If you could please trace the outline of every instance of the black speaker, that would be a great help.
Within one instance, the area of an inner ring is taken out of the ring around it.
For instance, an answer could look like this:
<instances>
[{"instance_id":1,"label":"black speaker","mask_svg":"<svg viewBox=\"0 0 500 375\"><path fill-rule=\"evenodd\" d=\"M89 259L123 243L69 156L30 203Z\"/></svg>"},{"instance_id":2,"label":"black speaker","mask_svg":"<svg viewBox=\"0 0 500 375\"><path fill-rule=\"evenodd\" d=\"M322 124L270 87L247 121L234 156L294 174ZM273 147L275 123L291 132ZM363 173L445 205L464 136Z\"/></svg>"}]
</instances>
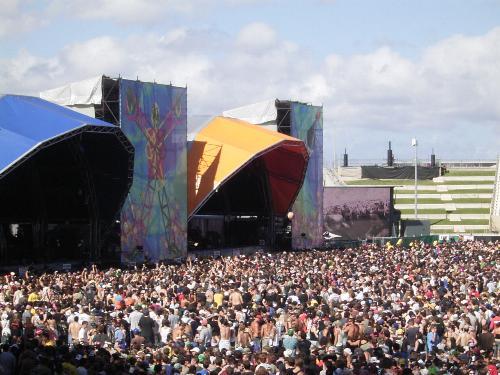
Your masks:
<instances>
[{"instance_id":1,"label":"black speaker","mask_svg":"<svg viewBox=\"0 0 500 375\"><path fill-rule=\"evenodd\" d=\"M404 220L404 237L426 236L430 235L430 220Z\"/></svg>"},{"instance_id":2,"label":"black speaker","mask_svg":"<svg viewBox=\"0 0 500 375\"><path fill-rule=\"evenodd\" d=\"M394 166L393 165L394 160L392 150L389 149L387 152L387 165L390 167Z\"/></svg>"}]
</instances>

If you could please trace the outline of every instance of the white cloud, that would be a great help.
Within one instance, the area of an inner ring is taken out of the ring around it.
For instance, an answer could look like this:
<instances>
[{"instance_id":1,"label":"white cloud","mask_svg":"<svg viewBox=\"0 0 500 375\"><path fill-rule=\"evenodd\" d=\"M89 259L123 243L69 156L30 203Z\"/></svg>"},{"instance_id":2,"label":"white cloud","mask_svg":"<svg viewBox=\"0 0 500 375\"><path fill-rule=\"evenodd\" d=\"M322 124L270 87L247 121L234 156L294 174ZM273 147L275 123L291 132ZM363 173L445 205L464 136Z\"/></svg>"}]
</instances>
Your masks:
<instances>
[{"instance_id":1,"label":"white cloud","mask_svg":"<svg viewBox=\"0 0 500 375\"><path fill-rule=\"evenodd\" d=\"M277 41L277 35L274 29L265 23L256 22L244 26L239 33L236 41L238 46L244 50L258 52L266 53L268 49L273 47Z\"/></svg>"},{"instance_id":2,"label":"white cloud","mask_svg":"<svg viewBox=\"0 0 500 375\"><path fill-rule=\"evenodd\" d=\"M10 59L0 59L0 93L37 94L41 87L46 87L55 78L60 76L64 69L61 65L59 58L55 57L51 58L42 58L34 56L25 50L21 50L16 56Z\"/></svg>"},{"instance_id":3,"label":"white cloud","mask_svg":"<svg viewBox=\"0 0 500 375\"><path fill-rule=\"evenodd\" d=\"M30 2L25 0L24 4L21 0L0 0L0 39L1 39L7 36L14 38L18 35L34 29L44 24L46 20L40 14L34 11L27 11L23 5L28 5Z\"/></svg>"},{"instance_id":4,"label":"white cloud","mask_svg":"<svg viewBox=\"0 0 500 375\"><path fill-rule=\"evenodd\" d=\"M50 6L51 13L60 13L84 19L111 20L123 23L142 23L160 19L166 16L170 16L177 13L188 13L193 11L196 5L194 1L176 0L128 0L125 2L122 0L74 0L70 1L60 0L52 0Z\"/></svg>"},{"instance_id":5,"label":"white cloud","mask_svg":"<svg viewBox=\"0 0 500 375\"><path fill-rule=\"evenodd\" d=\"M241 7L253 5L270 3L275 0L125 0L16 0L0 0L0 40L8 37L14 39L26 33L37 29L63 17L67 21L78 19L86 21L109 22L123 26L136 25L149 27L152 23L157 24L167 22L179 16L195 16L202 17L223 7Z\"/></svg>"},{"instance_id":6,"label":"white cloud","mask_svg":"<svg viewBox=\"0 0 500 375\"><path fill-rule=\"evenodd\" d=\"M418 129L436 142L455 128L463 132L474 127L481 144L493 149L488 156L500 148L498 132L500 120L500 64L500 28L494 29L484 35L475 37L455 36L441 41L425 49L420 57L413 60L403 57L392 48L383 47L370 53L348 56L330 54L321 61L315 61L304 48L286 40L282 40L268 24L253 23L243 27L237 35L231 37L217 30L180 28L169 30L163 34L138 34L125 38L100 37L66 46L55 56L45 58L34 56L25 51L10 59L0 60L0 92L35 93L61 84L101 74L127 77L188 86L189 115L215 115L226 109L274 97L324 104L326 136L332 136L330 124L335 123L340 136L350 140L353 134L372 137L376 134L414 134ZM467 137L460 136L444 145L456 153L467 141ZM461 150L480 154L484 149L464 146Z\"/></svg>"},{"instance_id":7,"label":"white cloud","mask_svg":"<svg viewBox=\"0 0 500 375\"><path fill-rule=\"evenodd\" d=\"M272 0L129 0L125 1L121 0L50 0L49 8L52 14L63 14L79 18L90 20L109 20L117 23L126 24L142 24L146 25L151 22L162 22L170 19L180 14L188 15L193 14L203 14L212 11L217 7L232 6L244 6L257 3L265 3Z\"/></svg>"},{"instance_id":8,"label":"white cloud","mask_svg":"<svg viewBox=\"0 0 500 375\"><path fill-rule=\"evenodd\" d=\"M486 124L488 118L497 123L500 119L500 104L496 99L500 94L500 87L494 83L500 81L500 50L494 46L500 45L500 27L480 37L452 37L426 49L420 59L413 61L402 57L389 48L382 48L368 54L345 57L331 55L326 58L322 73L333 89L330 95L326 94L325 99L332 117L345 126L360 126L396 129L419 127L451 127L453 122L467 122L473 120L478 124Z\"/></svg>"}]
</instances>

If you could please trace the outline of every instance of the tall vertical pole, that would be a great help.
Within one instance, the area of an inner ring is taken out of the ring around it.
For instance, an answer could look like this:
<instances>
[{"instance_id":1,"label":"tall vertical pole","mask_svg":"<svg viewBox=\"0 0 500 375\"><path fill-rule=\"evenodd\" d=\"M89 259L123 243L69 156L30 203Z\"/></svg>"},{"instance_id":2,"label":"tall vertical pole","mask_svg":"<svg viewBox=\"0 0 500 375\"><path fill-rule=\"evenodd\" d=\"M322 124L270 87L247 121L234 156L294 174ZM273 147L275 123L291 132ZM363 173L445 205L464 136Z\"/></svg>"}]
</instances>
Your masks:
<instances>
[{"instance_id":1,"label":"tall vertical pole","mask_svg":"<svg viewBox=\"0 0 500 375\"><path fill-rule=\"evenodd\" d=\"M417 204L418 198L418 178L417 174L418 166L418 155L417 150L418 144L416 138L415 138L413 142L415 149L415 169L414 173L415 181L415 191L414 198L415 196L414 205L414 209L415 219L418 219L418 202Z\"/></svg>"},{"instance_id":2,"label":"tall vertical pole","mask_svg":"<svg viewBox=\"0 0 500 375\"><path fill-rule=\"evenodd\" d=\"M337 172L336 165L336 147L335 130L335 126L332 126L332 140L333 158L333 171L336 175Z\"/></svg>"}]
</instances>

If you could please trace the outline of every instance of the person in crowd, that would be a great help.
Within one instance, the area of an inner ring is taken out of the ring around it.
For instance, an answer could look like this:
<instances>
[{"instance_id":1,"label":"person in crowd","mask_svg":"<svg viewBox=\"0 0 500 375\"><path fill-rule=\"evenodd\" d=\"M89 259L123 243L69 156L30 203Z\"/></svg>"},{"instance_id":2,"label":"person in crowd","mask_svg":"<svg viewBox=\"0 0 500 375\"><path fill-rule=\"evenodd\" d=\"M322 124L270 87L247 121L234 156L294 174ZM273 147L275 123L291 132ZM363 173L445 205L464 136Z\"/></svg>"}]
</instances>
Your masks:
<instances>
[{"instance_id":1,"label":"person in crowd","mask_svg":"<svg viewBox=\"0 0 500 375\"><path fill-rule=\"evenodd\" d=\"M386 246L371 244L341 251L315 251L264 253L216 258L204 257L173 265L157 264L131 269L99 269L95 266L75 272L15 275L10 273L0 277L0 374L201 374L205 375L262 374L496 374L500 356L499 256L500 242L463 241L426 244L414 240L407 248L400 242Z\"/></svg>"}]
</instances>

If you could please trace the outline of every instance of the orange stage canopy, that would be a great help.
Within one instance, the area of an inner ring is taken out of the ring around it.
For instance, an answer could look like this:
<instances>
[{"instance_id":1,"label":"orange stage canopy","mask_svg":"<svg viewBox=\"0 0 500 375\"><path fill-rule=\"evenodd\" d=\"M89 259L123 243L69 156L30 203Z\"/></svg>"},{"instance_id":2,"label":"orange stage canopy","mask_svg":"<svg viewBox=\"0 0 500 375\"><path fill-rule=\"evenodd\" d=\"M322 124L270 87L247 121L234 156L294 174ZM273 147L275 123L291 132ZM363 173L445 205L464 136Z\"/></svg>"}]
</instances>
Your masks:
<instances>
[{"instance_id":1,"label":"orange stage canopy","mask_svg":"<svg viewBox=\"0 0 500 375\"><path fill-rule=\"evenodd\" d=\"M267 172L274 213L280 215L286 214L294 201L297 194L302 185L309 157L306 147L302 141L292 137L235 119L222 117L216 117L205 126L197 135L188 152L188 209L189 217L193 216L206 201L211 197L214 192L239 171L256 159L261 158Z\"/></svg>"}]
</instances>

